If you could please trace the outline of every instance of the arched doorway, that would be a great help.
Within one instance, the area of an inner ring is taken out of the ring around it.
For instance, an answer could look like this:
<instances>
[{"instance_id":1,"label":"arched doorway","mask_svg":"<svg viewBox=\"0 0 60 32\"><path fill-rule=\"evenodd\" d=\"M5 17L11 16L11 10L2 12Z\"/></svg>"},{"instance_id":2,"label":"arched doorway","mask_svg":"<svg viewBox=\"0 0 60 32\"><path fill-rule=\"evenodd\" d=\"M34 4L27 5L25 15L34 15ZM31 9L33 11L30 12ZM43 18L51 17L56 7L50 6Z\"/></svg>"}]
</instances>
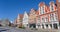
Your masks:
<instances>
[{"instance_id":1,"label":"arched doorway","mask_svg":"<svg viewBox=\"0 0 60 32\"><path fill-rule=\"evenodd\" d=\"M44 25L42 23L42 27L44 30Z\"/></svg>"},{"instance_id":2,"label":"arched doorway","mask_svg":"<svg viewBox=\"0 0 60 32\"><path fill-rule=\"evenodd\" d=\"M46 28L48 28L48 24L46 24Z\"/></svg>"},{"instance_id":3,"label":"arched doorway","mask_svg":"<svg viewBox=\"0 0 60 32\"><path fill-rule=\"evenodd\" d=\"M54 23L53 25L54 29L58 29L57 23Z\"/></svg>"},{"instance_id":4,"label":"arched doorway","mask_svg":"<svg viewBox=\"0 0 60 32\"><path fill-rule=\"evenodd\" d=\"M52 28L52 24L50 24L51 29Z\"/></svg>"},{"instance_id":5,"label":"arched doorway","mask_svg":"<svg viewBox=\"0 0 60 32\"><path fill-rule=\"evenodd\" d=\"M31 27L36 28L36 24L29 24L29 27L31 28L33 28Z\"/></svg>"}]
</instances>

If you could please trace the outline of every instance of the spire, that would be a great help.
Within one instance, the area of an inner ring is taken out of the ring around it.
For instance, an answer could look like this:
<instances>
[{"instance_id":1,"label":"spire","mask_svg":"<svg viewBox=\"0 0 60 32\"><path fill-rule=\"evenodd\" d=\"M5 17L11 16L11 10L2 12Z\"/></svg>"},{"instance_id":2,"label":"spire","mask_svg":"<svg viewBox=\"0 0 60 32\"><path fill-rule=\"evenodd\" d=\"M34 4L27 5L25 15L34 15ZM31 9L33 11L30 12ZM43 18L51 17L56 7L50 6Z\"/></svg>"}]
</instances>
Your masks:
<instances>
[{"instance_id":1,"label":"spire","mask_svg":"<svg viewBox=\"0 0 60 32\"><path fill-rule=\"evenodd\" d=\"M26 11L24 13L24 18L27 17L28 17L28 15Z\"/></svg>"}]
</instances>

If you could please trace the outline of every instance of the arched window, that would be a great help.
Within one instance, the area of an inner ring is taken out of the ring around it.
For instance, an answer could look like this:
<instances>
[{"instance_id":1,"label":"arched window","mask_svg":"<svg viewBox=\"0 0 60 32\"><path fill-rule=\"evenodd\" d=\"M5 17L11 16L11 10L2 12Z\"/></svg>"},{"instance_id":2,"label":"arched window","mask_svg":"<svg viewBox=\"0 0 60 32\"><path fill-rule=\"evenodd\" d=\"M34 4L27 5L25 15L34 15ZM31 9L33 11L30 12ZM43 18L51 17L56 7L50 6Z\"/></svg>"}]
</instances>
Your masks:
<instances>
[{"instance_id":1,"label":"arched window","mask_svg":"<svg viewBox=\"0 0 60 32\"><path fill-rule=\"evenodd\" d=\"M48 17L45 17L45 22L48 22Z\"/></svg>"},{"instance_id":2,"label":"arched window","mask_svg":"<svg viewBox=\"0 0 60 32\"><path fill-rule=\"evenodd\" d=\"M46 19L42 18L42 22L45 22L45 20Z\"/></svg>"},{"instance_id":3,"label":"arched window","mask_svg":"<svg viewBox=\"0 0 60 32\"><path fill-rule=\"evenodd\" d=\"M40 8L40 14L44 14L44 8L46 7L43 6L41 7Z\"/></svg>"},{"instance_id":4,"label":"arched window","mask_svg":"<svg viewBox=\"0 0 60 32\"><path fill-rule=\"evenodd\" d=\"M57 15L57 13L54 13L54 20L57 21L58 20Z\"/></svg>"},{"instance_id":5,"label":"arched window","mask_svg":"<svg viewBox=\"0 0 60 32\"><path fill-rule=\"evenodd\" d=\"M54 9L52 5L51 8L52 12Z\"/></svg>"},{"instance_id":6,"label":"arched window","mask_svg":"<svg viewBox=\"0 0 60 32\"><path fill-rule=\"evenodd\" d=\"M50 21L54 21L54 17L53 13L51 14L50 15Z\"/></svg>"},{"instance_id":7,"label":"arched window","mask_svg":"<svg viewBox=\"0 0 60 32\"><path fill-rule=\"evenodd\" d=\"M50 5L50 11L54 11L54 4L52 5Z\"/></svg>"}]
</instances>

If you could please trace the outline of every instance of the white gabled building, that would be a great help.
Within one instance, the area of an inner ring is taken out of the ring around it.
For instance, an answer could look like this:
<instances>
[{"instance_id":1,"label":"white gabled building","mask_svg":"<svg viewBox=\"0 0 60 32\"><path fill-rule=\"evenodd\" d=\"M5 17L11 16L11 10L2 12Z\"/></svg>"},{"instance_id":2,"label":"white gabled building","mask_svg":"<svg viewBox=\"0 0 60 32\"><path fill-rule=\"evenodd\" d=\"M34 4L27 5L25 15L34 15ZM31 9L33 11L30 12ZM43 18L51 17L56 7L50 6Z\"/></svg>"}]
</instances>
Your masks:
<instances>
[{"instance_id":1,"label":"white gabled building","mask_svg":"<svg viewBox=\"0 0 60 32\"><path fill-rule=\"evenodd\" d=\"M26 11L24 12L23 21L23 25L24 27L28 27L28 15Z\"/></svg>"}]
</instances>

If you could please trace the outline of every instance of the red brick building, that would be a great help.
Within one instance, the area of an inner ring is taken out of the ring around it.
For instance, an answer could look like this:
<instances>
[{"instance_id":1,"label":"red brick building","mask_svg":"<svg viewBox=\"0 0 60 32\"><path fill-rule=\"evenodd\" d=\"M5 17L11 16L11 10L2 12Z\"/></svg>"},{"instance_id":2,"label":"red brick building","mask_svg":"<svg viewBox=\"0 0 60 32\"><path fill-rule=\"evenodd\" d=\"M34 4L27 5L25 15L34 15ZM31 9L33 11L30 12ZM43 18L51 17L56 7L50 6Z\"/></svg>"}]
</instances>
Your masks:
<instances>
[{"instance_id":1,"label":"red brick building","mask_svg":"<svg viewBox=\"0 0 60 32\"><path fill-rule=\"evenodd\" d=\"M57 0L56 1L56 3L53 2L55 1L51 1L49 4L49 6L47 5L43 2L39 3L39 7L38 11L39 11L40 23L40 28L42 28L47 29L45 28L54 29L58 29L59 28L60 16L60 10L59 12L60 8L60 2L59 2L60 0L59 1Z\"/></svg>"},{"instance_id":2,"label":"red brick building","mask_svg":"<svg viewBox=\"0 0 60 32\"><path fill-rule=\"evenodd\" d=\"M16 22L14 23L18 26L16 27L22 27L22 26L23 14L18 14L18 16L16 20L15 19Z\"/></svg>"},{"instance_id":3,"label":"red brick building","mask_svg":"<svg viewBox=\"0 0 60 32\"><path fill-rule=\"evenodd\" d=\"M56 0L57 10L58 16L59 26L60 24L60 0Z\"/></svg>"}]
</instances>

